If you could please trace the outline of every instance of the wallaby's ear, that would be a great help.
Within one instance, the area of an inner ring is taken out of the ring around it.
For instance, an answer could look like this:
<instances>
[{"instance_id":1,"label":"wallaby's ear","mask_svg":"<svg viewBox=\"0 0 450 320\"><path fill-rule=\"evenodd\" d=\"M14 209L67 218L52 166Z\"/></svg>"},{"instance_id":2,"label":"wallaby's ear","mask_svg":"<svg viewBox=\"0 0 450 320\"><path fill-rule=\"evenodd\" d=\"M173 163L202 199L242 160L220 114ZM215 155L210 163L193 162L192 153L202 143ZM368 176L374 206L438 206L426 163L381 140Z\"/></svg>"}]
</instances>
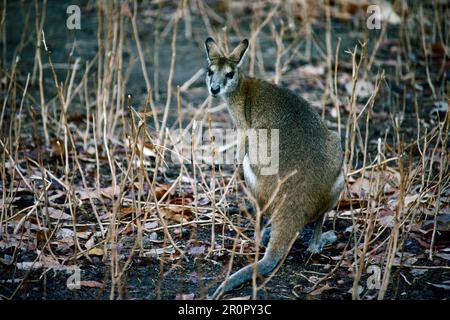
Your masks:
<instances>
[{"instance_id":1,"label":"wallaby's ear","mask_svg":"<svg viewBox=\"0 0 450 320\"><path fill-rule=\"evenodd\" d=\"M211 60L219 57L222 56L222 53L220 49L216 43L213 38L209 37L205 40L205 48L207 55L208 62L211 62Z\"/></svg>"},{"instance_id":2,"label":"wallaby's ear","mask_svg":"<svg viewBox=\"0 0 450 320\"><path fill-rule=\"evenodd\" d=\"M235 61L239 67L242 64L244 56L247 51L249 44L249 43L248 39L244 39L233 51L230 55L229 58L231 60Z\"/></svg>"}]
</instances>

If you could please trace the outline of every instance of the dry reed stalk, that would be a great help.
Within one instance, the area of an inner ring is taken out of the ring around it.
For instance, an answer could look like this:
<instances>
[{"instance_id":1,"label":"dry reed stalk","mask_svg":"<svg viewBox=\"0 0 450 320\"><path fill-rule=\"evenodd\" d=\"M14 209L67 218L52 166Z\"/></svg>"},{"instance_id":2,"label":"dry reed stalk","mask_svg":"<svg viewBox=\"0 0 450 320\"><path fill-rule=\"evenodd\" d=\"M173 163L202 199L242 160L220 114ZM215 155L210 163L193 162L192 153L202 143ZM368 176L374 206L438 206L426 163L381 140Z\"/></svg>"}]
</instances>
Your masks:
<instances>
[{"instance_id":1,"label":"dry reed stalk","mask_svg":"<svg viewBox=\"0 0 450 320\"><path fill-rule=\"evenodd\" d=\"M43 70L41 55L41 34L40 30L42 30L44 25L46 10L46 0L43 1L42 6L42 11L39 15L39 7L38 2L39 1L35 0L35 25L36 43L36 47L35 60L37 63L39 74L38 78L39 86L40 103L41 111L41 115L43 123L44 136L46 145L49 145L50 141L49 136L47 124L48 121L47 114L48 111L46 107L44 95Z\"/></svg>"},{"instance_id":2,"label":"dry reed stalk","mask_svg":"<svg viewBox=\"0 0 450 320\"><path fill-rule=\"evenodd\" d=\"M138 34L137 23L136 25L137 9L137 3L138 2L134 1L134 7L133 14L131 18L132 27L140 62L141 66L142 73L145 81L147 90L147 94L149 98L150 103L150 107L152 112L154 123L155 128L159 131L159 125L157 113L156 109L153 102L152 93L152 87L148 77L144 56Z\"/></svg>"},{"instance_id":3,"label":"dry reed stalk","mask_svg":"<svg viewBox=\"0 0 450 320\"><path fill-rule=\"evenodd\" d=\"M335 56L334 75L334 79L333 83L334 83L333 97L334 107L336 111L338 128L338 133L339 137L343 137L341 135L341 126L342 126L341 122L340 103L338 93L337 85L338 81L337 82L337 77L339 62L339 51L341 42L341 38L339 36L338 42L336 47Z\"/></svg>"},{"instance_id":4,"label":"dry reed stalk","mask_svg":"<svg viewBox=\"0 0 450 320\"><path fill-rule=\"evenodd\" d=\"M326 102L329 95L334 102L335 100L334 93L332 87L332 82L331 78L332 70L332 56L331 33L331 19L330 6L329 1L325 1L327 2L325 6L326 10L325 38L326 50L326 83L324 92L322 96L322 119L326 118L325 117Z\"/></svg>"},{"instance_id":5,"label":"dry reed stalk","mask_svg":"<svg viewBox=\"0 0 450 320\"><path fill-rule=\"evenodd\" d=\"M437 230L437 222L439 211L441 204L441 195L444 176L444 169L447 173L446 174L450 181L450 177L448 177L448 152L447 148L449 132L449 120L441 124L442 126L438 123L440 132L438 140L440 140L441 148L440 166L439 171L439 176L436 187L437 191L437 197L434 210L434 216L433 229L429 252L429 259L432 260L433 258L433 251L435 243L435 239ZM446 119L449 119L449 113L447 109ZM430 169L431 172L431 166Z\"/></svg>"},{"instance_id":6,"label":"dry reed stalk","mask_svg":"<svg viewBox=\"0 0 450 320\"><path fill-rule=\"evenodd\" d=\"M281 75L282 71L281 66L281 58L283 54L284 50L283 46L283 42L282 40L285 32L285 28L283 22L281 25L279 34L275 29L275 26L272 22L270 25L272 34L275 40L276 46L275 70L275 76L274 83L278 85L281 80Z\"/></svg>"},{"instance_id":7,"label":"dry reed stalk","mask_svg":"<svg viewBox=\"0 0 450 320\"><path fill-rule=\"evenodd\" d=\"M212 131L211 122L211 115L212 114L208 113L208 127L210 151L211 157L211 164L210 185L210 189L212 192L210 197L211 201L211 205L213 209L212 215L211 236L211 245L210 250L215 250L215 211L214 209L216 205L215 192L216 188L215 185L216 181L215 172L215 155L217 151L215 147L215 142L214 137L211 132Z\"/></svg>"},{"instance_id":8,"label":"dry reed stalk","mask_svg":"<svg viewBox=\"0 0 450 320\"><path fill-rule=\"evenodd\" d=\"M378 294L378 299L380 300L384 299L390 279L392 266L394 262L394 259L399 248L398 246L399 234L401 224L403 216L404 201L405 197L407 175L405 173L403 162L403 144L400 138L398 118L395 118L395 124L394 128L397 141L397 154L399 158L398 163L400 174L399 198L396 206L394 224L389 237L385 269L382 277L381 284Z\"/></svg>"},{"instance_id":9,"label":"dry reed stalk","mask_svg":"<svg viewBox=\"0 0 450 320\"><path fill-rule=\"evenodd\" d=\"M203 20L203 22L206 28L207 32L210 36L213 36L215 34L211 26L210 18L207 13L205 7L204 1L202 0L196 0L197 7L200 13Z\"/></svg>"},{"instance_id":10,"label":"dry reed stalk","mask_svg":"<svg viewBox=\"0 0 450 320\"><path fill-rule=\"evenodd\" d=\"M17 67L20 59L16 56L14 59L14 63L12 65L12 69L9 78L8 88L7 89L5 98L3 102L2 111L0 117L0 132L3 128L4 120L4 116L7 104L9 99L11 99L12 103L11 102L13 110L15 109L15 92L14 94L15 87ZM13 127L14 126L9 126L9 136L11 136L11 131Z\"/></svg>"},{"instance_id":11,"label":"dry reed stalk","mask_svg":"<svg viewBox=\"0 0 450 320\"><path fill-rule=\"evenodd\" d=\"M174 16L174 24L172 29L173 33L172 32L171 51L171 59L169 72L169 76L167 82L167 95L162 122L161 126L159 130L159 136L158 134L160 144L164 144L163 139L165 132L169 110L171 105L172 93L172 84L175 65L176 59L176 48L177 40L178 22L181 17L183 9L186 5L186 1L180 1Z\"/></svg>"},{"instance_id":12,"label":"dry reed stalk","mask_svg":"<svg viewBox=\"0 0 450 320\"><path fill-rule=\"evenodd\" d=\"M153 65L154 69L153 76L153 83L154 89L153 91L156 103L159 103L160 99L159 88L159 83L160 63L160 59L159 61L160 56L161 28L161 15L157 15L156 20L154 26L154 38L153 61ZM162 2L158 2L158 10L161 10L162 6Z\"/></svg>"},{"instance_id":13,"label":"dry reed stalk","mask_svg":"<svg viewBox=\"0 0 450 320\"><path fill-rule=\"evenodd\" d=\"M116 104L115 108L111 108L109 119L109 123L111 123L110 130L108 135L109 139L113 138L116 131L116 126L120 116L121 116L123 128L125 128L125 122L124 117L125 109L124 111L125 97L125 84L122 73L124 67L123 64L123 51L125 34L124 27L124 15L123 10L119 9L119 16L118 29L119 37L117 49L115 54L117 67L116 72L116 94L115 101L116 99ZM125 136L126 129L122 131L123 135Z\"/></svg>"},{"instance_id":14,"label":"dry reed stalk","mask_svg":"<svg viewBox=\"0 0 450 320\"><path fill-rule=\"evenodd\" d=\"M58 80L53 64L50 52L48 50L45 40L45 35L42 29L42 39L45 51L46 51L49 63L50 69L52 73L55 86L56 87L61 108L60 108L63 121L64 129L64 150L65 164L64 168L66 181L66 185L70 187L68 180L70 170L69 163L69 158L68 141L70 138L71 145L74 151L73 155L78 169L81 175L83 183L85 188L87 188L87 183L83 172L82 167L78 159L75 143L68 124L67 119L67 115L65 111L65 101L62 90L59 84ZM95 215L100 228L103 235L104 232L100 217L99 216L96 207L90 198L90 203ZM77 198L77 202L79 202Z\"/></svg>"},{"instance_id":15,"label":"dry reed stalk","mask_svg":"<svg viewBox=\"0 0 450 320\"><path fill-rule=\"evenodd\" d=\"M425 62L425 68L428 84L429 85L434 99L437 99L436 90L431 79L429 64L429 58L430 54L427 49L424 23L425 18L423 14L423 5L421 4L419 8L419 17L421 36L422 47L424 52Z\"/></svg>"},{"instance_id":16,"label":"dry reed stalk","mask_svg":"<svg viewBox=\"0 0 450 320\"><path fill-rule=\"evenodd\" d=\"M358 62L356 62L356 57L358 50L357 45L352 52L348 51L352 58L352 88L350 100L350 112L347 123L346 127L345 142L344 159L344 163L346 163L348 172L352 169L354 156L355 156L355 140L357 127L356 92L356 88L359 76L359 71L365 56L365 52L366 44L362 42L360 51L361 49L360 57Z\"/></svg>"},{"instance_id":17,"label":"dry reed stalk","mask_svg":"<svg viewBox=\"0 0 450 320\"><path fill-rule=\"evenodd\" d=\"M0 31L2 38L2 48L3 46L2 55L1 66L2 68L6 68L7 60L7 32L6 21L7 11L6 0L3 0L2 11L1 9L0 27Z\"/></svg>"}]
</instances>

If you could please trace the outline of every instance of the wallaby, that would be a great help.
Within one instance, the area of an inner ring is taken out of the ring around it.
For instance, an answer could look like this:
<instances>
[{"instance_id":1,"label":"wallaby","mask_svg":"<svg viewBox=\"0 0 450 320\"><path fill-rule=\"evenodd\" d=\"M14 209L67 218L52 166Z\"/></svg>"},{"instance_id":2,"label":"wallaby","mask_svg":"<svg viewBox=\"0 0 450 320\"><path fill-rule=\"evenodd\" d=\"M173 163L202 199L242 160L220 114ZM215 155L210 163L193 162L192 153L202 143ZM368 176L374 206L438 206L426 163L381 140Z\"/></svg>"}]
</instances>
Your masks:
<instances>
[{"instance_id":1,"label":"wallaby","mask_svg":"<svg viewBox=\"0 0 450 320\"><path fill-rule=\"evenodd\" d=\"M279 161L278 174L266 175L262 174L261 166L250 162L248 154L245 150L246 141L238 141L238 154L243 155L242 163L245 181L251 193L262 208L267 205L271 225L269 241L263 258L255 264L259 275L268 275L289 252L291 244L297 235L308 223L317 221L314 233L308 250L314 252L321 251L320 238L324 214L335 206L344 185L343 154L339 137L337 133L328 129L315 109L305 100L289 90L262 80L246 77L240 69L250 42L245 38L228 56L223 52L212 38L208 37L205 42L208 64L206 81L209 92L213 97L220 96L224 99L236 127L243 130L256 129L278 129L279 139ZM218 287L211 298L217 298L222 294L252 279L254 265L249 265L234 273ZM290 175L274 195L279 179Z\"/></svg>"}]
</instances>

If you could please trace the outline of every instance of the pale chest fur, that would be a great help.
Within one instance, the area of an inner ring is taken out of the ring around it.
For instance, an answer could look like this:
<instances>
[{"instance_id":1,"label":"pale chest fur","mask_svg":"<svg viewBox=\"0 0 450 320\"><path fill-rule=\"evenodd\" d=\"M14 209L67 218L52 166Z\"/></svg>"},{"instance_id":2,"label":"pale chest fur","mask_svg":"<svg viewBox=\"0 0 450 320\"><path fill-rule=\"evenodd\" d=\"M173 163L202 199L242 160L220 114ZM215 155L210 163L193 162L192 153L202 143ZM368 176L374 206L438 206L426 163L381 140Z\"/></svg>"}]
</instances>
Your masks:
<instances>
[{"instance_id":1,"label":"pale chest fur","mask_svg":"<svg viewBox=\"0 0 450 320\"><path fill-rule=\"evenodd\" d=\"M244 136L238 136L238 161L242 160L244 176L247 185L253 193L256 191L257 183L257 177L251 166L250 162L249 157L245 149L245 131L250 128L250 123L247 122L247 117L245 113L245 102L243 98L230 97L232 98L226 99L228 110L235 125L238 129L244 131Z\"/></svg>"},{"instance_id":2,"label":"pale chest fur","mask_svg":"<svg viewBox=\"0 0 450 320\"><path fill-rule=\"evenodd\" d=\"M250 164L249 158L247 154L244 157L243 163L243 167L244 177L247 184L250 189L254 192L256 191L257 182L257 178Z\"/></svg>"}]
</instances>

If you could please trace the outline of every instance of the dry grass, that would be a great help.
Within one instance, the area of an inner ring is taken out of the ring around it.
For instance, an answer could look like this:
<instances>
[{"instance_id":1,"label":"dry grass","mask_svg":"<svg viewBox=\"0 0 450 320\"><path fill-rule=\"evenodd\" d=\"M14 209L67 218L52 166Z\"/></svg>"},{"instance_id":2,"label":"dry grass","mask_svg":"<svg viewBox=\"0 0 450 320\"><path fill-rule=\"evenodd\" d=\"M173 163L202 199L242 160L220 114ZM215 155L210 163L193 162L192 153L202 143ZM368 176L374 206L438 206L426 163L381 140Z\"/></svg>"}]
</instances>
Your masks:
<instances>
[{"instance_id":1,"label":"dry grass","mask_svg":"<svg viewBox=\"0 0 450 320\"><path fill-rule=\"evenodd\" d=\"M91 1L81 9L97 13L97 34L91 40L97 52L91 60L83 60L75 54L56 61L46 29L51 23L46 16L46 2L37 1L22 7L27 22L17 47L3 46L1 72L0 163L0 253L8 254L10 262L0 261L9 268L24 269L12 292L2 294L5 299L15 298L34 269L45 273L52 268L91 262L99 257L110 269L104 281L111 299L126 298L126 275L137 258L153 257L152 264L159 267L159 278L155 286L156 298L164 297L163 281L172 272L195 260L190 250L207 245L198 255L205 261L214 261L222 254L230 255L224 271L229 274L236 256L257 259L263 249L251 237L251 231L263 229L258 218L265 209L254 207L255 214L246 213L244 199L251 199L234 165L211 165L220 151L211 138L209 163L174 164L171 159L185 156L176 146L175 128L191 135L195 148L199 126L210 132L214 128L231 126L224 119L224 106L201 91L202 102L197 99L205 69L191 70L184 84L174 82L180 42L197 52L207 34L213 36L227 48L244 36L250 39L247 73L296 89L313 102L331 127L342 134L347 167L346 187L338 207L328 218L335 226L340 220L350 224L348 239L332 269L313 283L306 291L312 292L334 277L338 268L347 268L353 278L352 299L369 298L360 291L369 265L380 266L380 285L375 291L377 298L384 299L392 285L393 270L411 266L411 254L404 254L406 240L426 234L431 235L422 254L432 261L443 245L437 245L438 235L445 231L440 226L440 217L448 216L449 198L448 145L449 111L438 113L439 118L427 117L426 101L449 103L449 84L445 78L450 58L448 8L438 0L426 8L416 2L407 7L395 7L401 14L397 38L388 35L389 24L385 22L375 38L363 33L336 36L334 22L349 26L363 23L366 4L359 7L348 1L338 1L332 6L293 1L211 3L200 0L186 0L175 3L163 1L152 4L117 4L107 1ZM8 22L14 15L4 4L1 17L2 44L6 44L10 33ZM199 293L194 297L202 299L216 282L203 280L199 269ZM136 88L131 84L134 76L144 80L144 94L131 94ZM34 64L21 63L21 56L28 54L24 48L34 48ZM35 254L30 264L20 264L24 250ZM148 38L140 21L148 18L153 37ZM387 40L394 41L396 51L385 53ZM254 276L253 298L268 281L258 287ZM367 96L359 92L361 84L371 87ZM207 230L208 238L195 237L197 230ZM394 95L392 84L402 85L402 93ZM423 231L426 221L432 221L431 231ZM424 99L424 87L430 88L431 96ZM252 15L247 19L241 13L246 9ZM183 230L190 230L191 237L183 236ZM239 215L234 212L237 206L241 207ZM56 65L65 64L63 72Z\"/></svg>"}]
</instances>

